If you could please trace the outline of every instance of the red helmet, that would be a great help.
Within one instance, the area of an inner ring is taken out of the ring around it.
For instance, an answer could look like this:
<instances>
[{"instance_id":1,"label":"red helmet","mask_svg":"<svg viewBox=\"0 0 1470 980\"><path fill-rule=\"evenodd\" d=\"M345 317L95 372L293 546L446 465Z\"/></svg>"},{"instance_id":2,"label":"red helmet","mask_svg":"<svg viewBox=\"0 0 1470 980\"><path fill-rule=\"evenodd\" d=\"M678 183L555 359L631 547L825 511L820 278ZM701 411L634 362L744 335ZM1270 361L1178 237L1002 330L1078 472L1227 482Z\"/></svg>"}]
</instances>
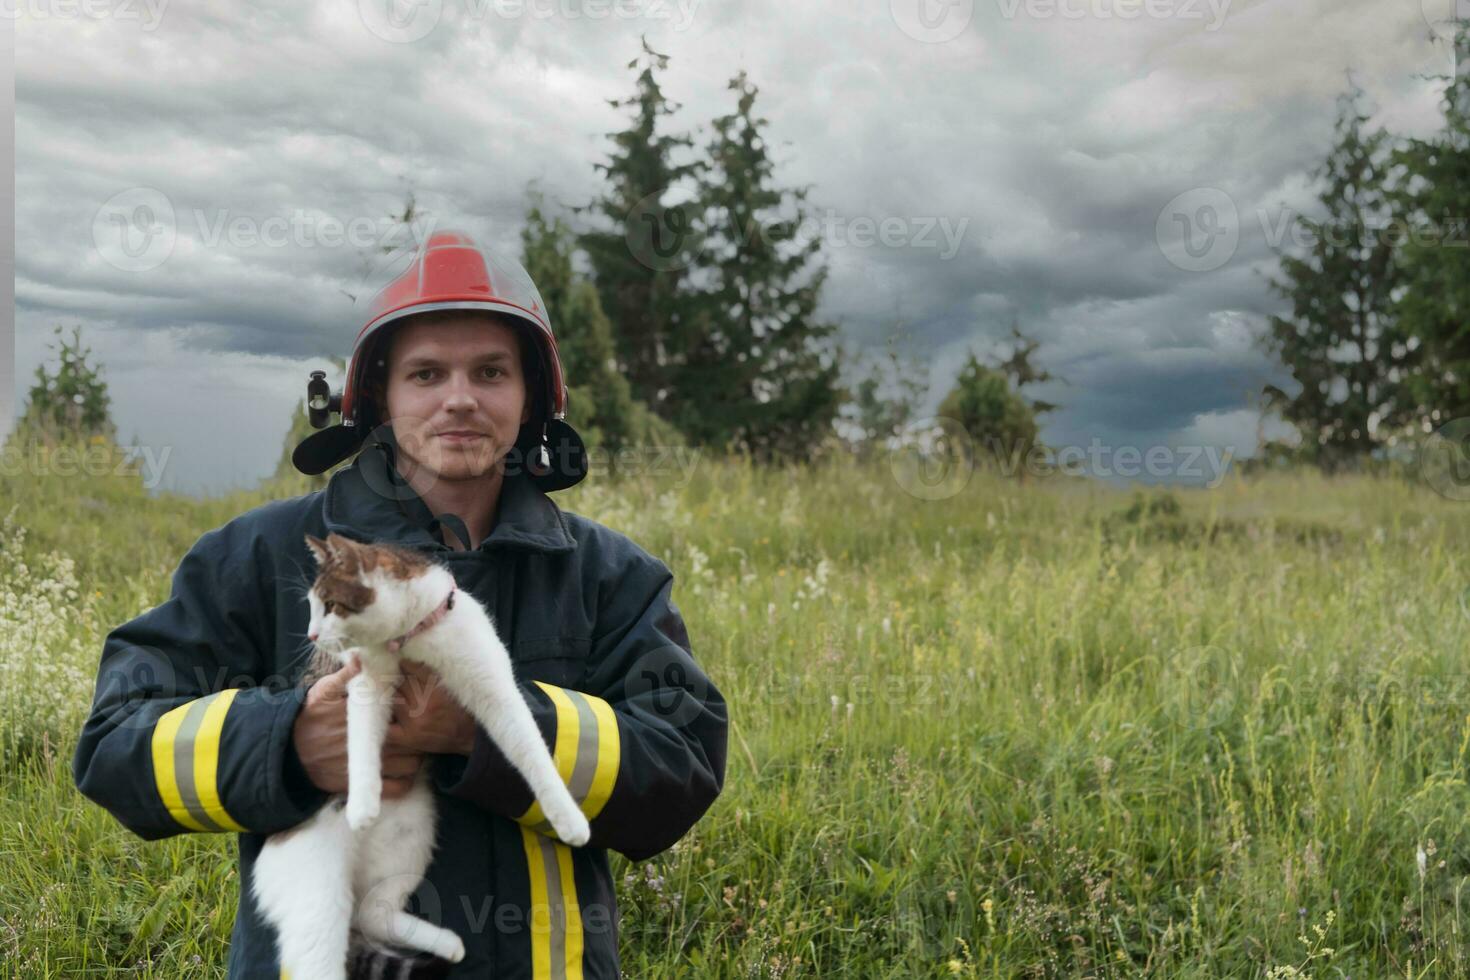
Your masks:
<instances>
[{"instance_id":1,"label":"red helmet","mask_svg":"<svg viewBox=\"0 0 1470 980\"><path fill-rule=\"evenodd\" d=\"M579 481L586 474L585 447L565 419L567 391L549 314L534 283L519 262L479 246L464 232L445 230L431 233L408 268L378 292L368 304L367 320L355 339L342 394L333 396L327 389L324 372L313 372L308 387L308 412L318 432L302 441L293 454L293 465L311 476L325 471L356 452L383 420L380 407L363 395L370 369L379 363L392 327L417 314L443 310L480 310L501 314L524 327L520 335L531 340L538 356L540 390L532 393L539 414L528 425L532 442L523 437L516 447L531 454L527 468L542 490L562 489ZM341 424L326 428L331 411L341 411ZM561 466L553 466L553 449L560 450Z\"/></svg>"}]
</instances>

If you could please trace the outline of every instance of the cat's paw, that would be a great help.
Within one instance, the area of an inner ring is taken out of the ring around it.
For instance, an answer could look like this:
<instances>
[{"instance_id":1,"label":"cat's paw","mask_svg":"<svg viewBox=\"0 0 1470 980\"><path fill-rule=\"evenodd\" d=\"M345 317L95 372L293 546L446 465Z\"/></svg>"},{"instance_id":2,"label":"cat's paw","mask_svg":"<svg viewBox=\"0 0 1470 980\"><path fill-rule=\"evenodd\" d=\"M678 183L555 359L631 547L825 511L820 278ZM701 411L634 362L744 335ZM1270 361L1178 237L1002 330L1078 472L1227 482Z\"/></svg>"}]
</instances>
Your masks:
<instances>
[{"instance_id":1,"label":"cat's paw","mask_svg":"<svg viewBox=\"0 0 1470 980\"><path fill-rule=\"evenodd\" d=\"M452 944L441 957L452 963L457 963L462 961L466 954L463 942L457 935L454 935Z\"/></svg>"},{"instance_id":2,"label":"cat's paw","mask_svg":"<svg viewBox=\"0 0 1470 980\"><path fill-rule=\"evenodd\" d=\"M573 809L568 812L559 813L555 818L550 821L559 838L569 845L577 847L585 845L590 838L590 829L588 821L579 809Z\"/></svg>"},{"instance_id":3,"label":"cat's paw","mask_svg":"<svg viewBox=\"0 0 1470 980\"><path fill-rule=\"evenodd\" d=\"M349 793L346 808L346 817L349 827L355 831L361 830L372 824L380 814L380 795L376 793L371 794L363 793Z\"/></svg>"}]
</instances>

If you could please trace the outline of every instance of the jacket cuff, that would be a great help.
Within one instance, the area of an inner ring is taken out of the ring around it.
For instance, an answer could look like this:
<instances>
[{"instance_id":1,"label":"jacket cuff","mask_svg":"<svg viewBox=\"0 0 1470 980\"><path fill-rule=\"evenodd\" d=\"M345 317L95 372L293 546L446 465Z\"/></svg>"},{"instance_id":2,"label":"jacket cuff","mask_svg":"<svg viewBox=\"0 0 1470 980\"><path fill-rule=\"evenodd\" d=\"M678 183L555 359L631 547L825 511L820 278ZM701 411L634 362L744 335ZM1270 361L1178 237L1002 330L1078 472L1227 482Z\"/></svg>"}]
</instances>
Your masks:
<instances>
[{"instance_id":1,"label":"jacket cuff","mask_svg":"<svg viewBox=\"0 0 1470 980\"><path fill-rule=\"evenodd\" d=\"M330 798L330 794L318 788L310 781L295 749L293 736L294 724L304 704L305 691L297 687L277 692L257 688L241 692L241 699L254 694L250 700L258 700L263 751L257 761L260 771L251 783L261 790L245 820L246 826L254 833L268 834L293 827L309 818Z\"/></svg>"}]
</instances>

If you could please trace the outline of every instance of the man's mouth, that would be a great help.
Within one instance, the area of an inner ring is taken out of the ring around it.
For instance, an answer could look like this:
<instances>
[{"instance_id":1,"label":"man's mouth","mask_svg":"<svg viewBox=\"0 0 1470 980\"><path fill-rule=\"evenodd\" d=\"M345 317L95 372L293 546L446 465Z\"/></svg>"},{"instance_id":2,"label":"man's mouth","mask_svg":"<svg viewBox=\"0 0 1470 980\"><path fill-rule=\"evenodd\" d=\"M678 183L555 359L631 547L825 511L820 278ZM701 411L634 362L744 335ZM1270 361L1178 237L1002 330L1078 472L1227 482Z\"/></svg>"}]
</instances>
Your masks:
<instances>
[{"instance_id":1,"label":"man's mouth","mask_svg":"<svg viewBox=\"0 0 1470 980\"><path fill-rule=\"evenodd\" d=\"M455 430L451 431L439 433L438 437L451 444L468 443L484 438L482 433L469 430Z\"/></svg>"}]
</instances>

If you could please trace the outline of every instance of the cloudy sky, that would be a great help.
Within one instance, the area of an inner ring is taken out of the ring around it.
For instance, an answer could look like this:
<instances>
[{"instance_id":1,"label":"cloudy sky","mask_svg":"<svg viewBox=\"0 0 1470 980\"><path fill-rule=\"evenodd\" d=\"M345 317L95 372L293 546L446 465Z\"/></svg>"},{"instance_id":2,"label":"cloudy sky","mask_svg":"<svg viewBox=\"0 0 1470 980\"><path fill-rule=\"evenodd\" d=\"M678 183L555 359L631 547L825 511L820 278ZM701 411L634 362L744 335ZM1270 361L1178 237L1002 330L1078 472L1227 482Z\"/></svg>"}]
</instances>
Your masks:
<instances>
[{"instance_id":1,"label":"cloudy sky","mask_svg":"<svg viewBox=\"0 0 1470 980\"><path fill-rule=\"evenodd\" d=\"M725 82L743 67L758 86L784 184L812 184L810 200L831 269L824 307L854 350L881 351L900 321L899 350L923 366L935 407L969 349L991 352L1015 320L1042 342L1040 363L1067 383L1031 392L1066 406L1047 418L1042 437L1055 446L1208 446L1246 457L1257 445L1251 392L1286 379L1254 346L1277 301L1267 288L1285 219L1313 202L1312 172L1330 142L1335 100L1353 73L1381 124L1400 134L1426 135L1439 125L1442 81L1455 62L1440 25L1456 0L855 0L797 3L720 0L346 0L170 3L166 0L19 0L16 27L16 409L57 325L78 325L106 368L120 432L164 457L159 486L198 493L252 484L272 468L308 371L345 352L361 322L351 299L390 272L365 261L410 189L429 219L514 250L531 180L559 205L583 205L600 189L595 168L624 117L606 101L630 93L640 34L671 59L664 88L682 106L672 124L699 134L732 104Z\"/></svg>"}]
</instances>

